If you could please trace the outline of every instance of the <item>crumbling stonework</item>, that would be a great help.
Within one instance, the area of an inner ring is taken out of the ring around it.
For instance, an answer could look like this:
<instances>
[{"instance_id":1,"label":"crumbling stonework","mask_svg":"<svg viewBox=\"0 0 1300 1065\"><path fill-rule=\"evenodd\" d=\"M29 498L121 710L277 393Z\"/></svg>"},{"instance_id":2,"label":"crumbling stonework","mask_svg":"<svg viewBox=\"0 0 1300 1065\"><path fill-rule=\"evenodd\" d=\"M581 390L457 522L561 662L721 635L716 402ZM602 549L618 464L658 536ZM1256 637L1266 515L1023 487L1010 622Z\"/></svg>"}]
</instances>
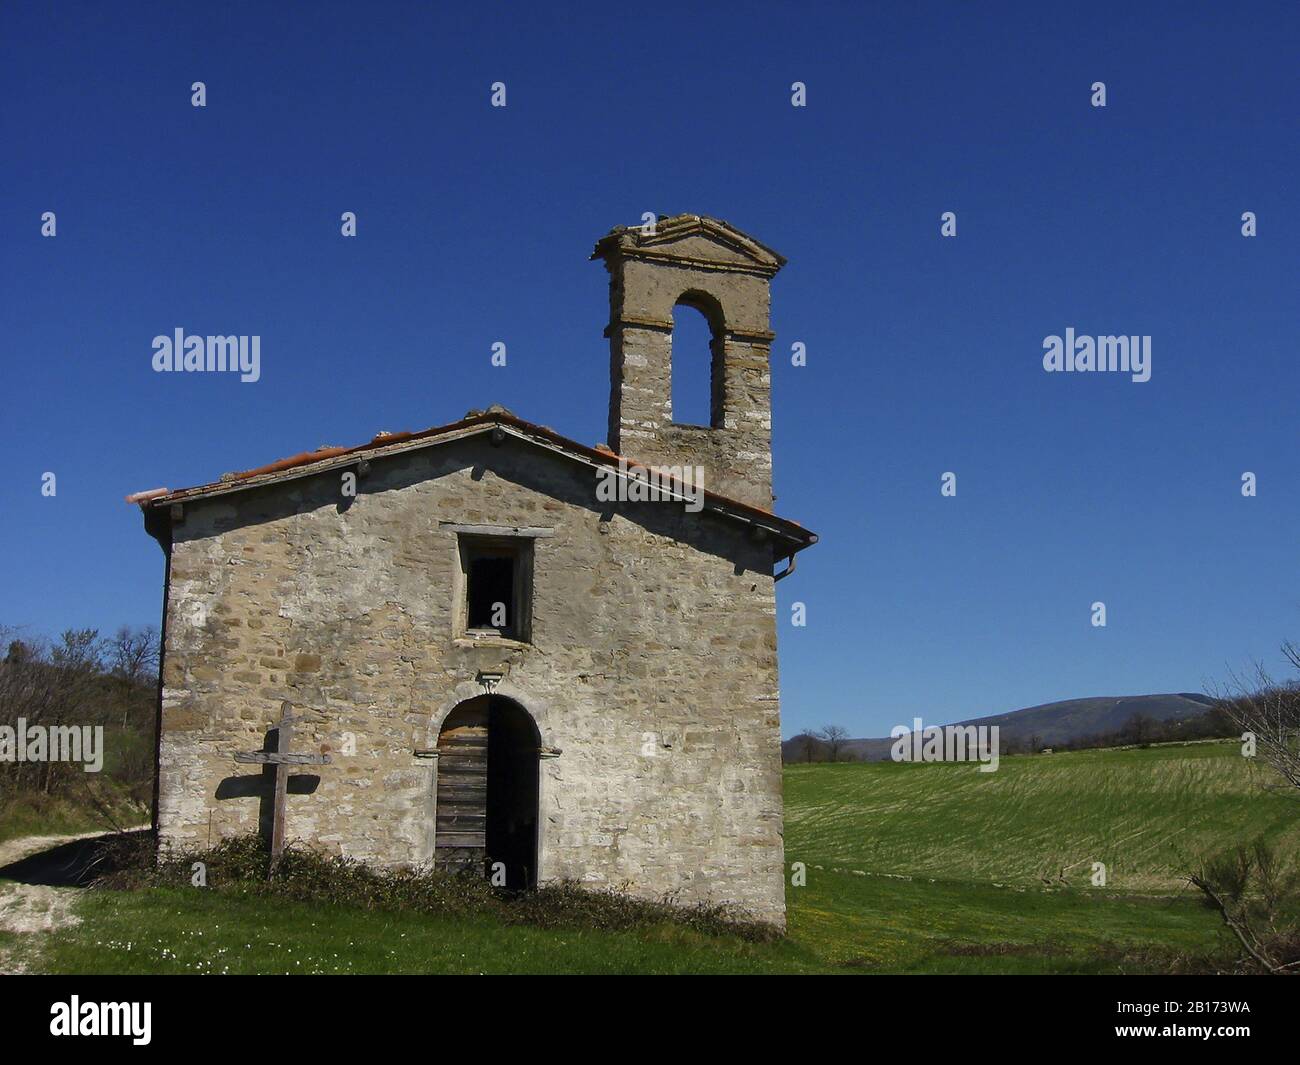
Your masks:
<instances>
[{"instance_id":1,"label":"crumbling stonework","mask_svg":"<svg viewBox=\"0 0 1300 1065\"><path fill-rule=\"evenodd\" d=\"M287 838L383 866L423 865L434 858L439 734L451 710L491 690L528 712L540 736L536 877L542 882L566 878L656 898L733 903L768 921L784 923L780 734L773 562L816 540L788 522L722 499L693 514L679 502L598 502L595 452L567 453L508 414L488 414L444 436L338 455L254 477L140 499L151 528L169 550L159 761L158 828L165 847L201 846L258 828L264 793L258 768L234 763L233 752L259 749L284 700L295 707L294 748L330 756L287 799ZM476 530L531 539L531 624L524 640L466 632L461 538ZM767 380L745 357L733 370L747 379L735 435L716 447L732 482L770 493L770 462L744 473L742 455L767 445L767 425L747 406L767 401ZM766 280L746 329L766 321ZM664 446L647 458L683 461ZM340 490L348 475L356 484L355 498Z\"/></svg>"}]
</instances>

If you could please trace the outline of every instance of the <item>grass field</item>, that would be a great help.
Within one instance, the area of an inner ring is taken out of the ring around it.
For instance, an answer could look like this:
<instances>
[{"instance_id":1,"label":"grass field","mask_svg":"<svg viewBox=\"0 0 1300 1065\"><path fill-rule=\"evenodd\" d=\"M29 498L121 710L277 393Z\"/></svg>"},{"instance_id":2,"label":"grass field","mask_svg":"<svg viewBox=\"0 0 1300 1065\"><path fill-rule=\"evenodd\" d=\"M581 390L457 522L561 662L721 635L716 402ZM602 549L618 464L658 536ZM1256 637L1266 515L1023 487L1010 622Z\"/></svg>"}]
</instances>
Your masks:
<instances>
[{"instance_id":1,"label":"grass field","mask_svg":"<svg viewBox=\"0 0 1300 1065\"><path fill-rule=\"evenodd\" d=\"M39 937L0 937L0 948L24 952L28 967L55 973L198 972L879 973L883 972L1010 973L1150 971L1171 955L1220 953L1227 945L1216 919L1177 883L1181 856L1232 845L1259 829L1295 852L1300 806L1292 798L1258 792L1235 746L1213 744L1005 759L997 774L979 774L970 766L867 764L796 766L786 770L787 861L807 864L807 887L788 887L789 936L768 944L704 936L667 923L627 933L546 930L501 924L490 918L453 918L284 903L197 890L85 893L76 904L83 924ZM1111 867L1107 889L1088 883L1094 859Z\"/></svg>"},{"instance_id":2,"label":"grass field","mask_svg":"<svg viewBox=\"0 0 1300 1065\"><path fill-rule=\"evenodd\" d=\"M981 773L967 764L852 763L787 767L785 778L787 859L869 871L1021 886L1066 882L1070 887L1087 890L1094 861L1106 864L1108 889L1144 893L1176 891L1189 861L1206 852L1221 851L1262 833L1284 853L1300 852L1300 802L1285 793L1260 791L1267 770L1240 756L1239 744L1218 742L1137 749L1110 749L1003 759L997 772Z\"/></svg>"}]
</instances>

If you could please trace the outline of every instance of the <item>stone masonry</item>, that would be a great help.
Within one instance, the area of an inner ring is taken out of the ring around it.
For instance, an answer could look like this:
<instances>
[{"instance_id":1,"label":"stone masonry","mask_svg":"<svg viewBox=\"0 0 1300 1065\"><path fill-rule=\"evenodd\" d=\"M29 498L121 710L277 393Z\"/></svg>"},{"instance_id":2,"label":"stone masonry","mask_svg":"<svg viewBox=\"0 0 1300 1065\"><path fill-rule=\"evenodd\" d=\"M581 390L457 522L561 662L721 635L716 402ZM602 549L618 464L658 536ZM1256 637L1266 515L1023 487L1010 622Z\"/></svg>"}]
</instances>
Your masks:
<instances>
[{"instance_id":1,"label":"stone masonry","mask_svg":"<svg viewBox=\"0 0 1300 1065\"><path fill-rule=\"evenodd\" d=\"M759 507L771 508L772 498L769 295L770 280L785 262L783 257L721 222L685 214L657 222L653 235L638 227L620 227L599 242L592 258L603 258L610 273L611 397L609 444L616 451L649 463L702 463L722 492ZM694 306L706 316L712 332L712 419L709 427L680 425L672 421L671 392L673 309L678 303Z\"/></svg>"},{"instance_id":2,"label":"stone masonry","mask_svg":"<svg viewBox=\"0 0 1300 1065\"><path fill-rule=\"evenodd\" d=\"M381 437L357 450L321 452L194 489L133 496L168 555L156 824L164 847L199 847L258 828L260 802L249 785L256 768L233 763L232 752L259 748L285 700L305 719L294 727L295 748L330 755L313 790L289 794L287 838L384 867L426 866L434 855L439 732L451 710L490 689L524 707L540 733L537 879L570 879L649 897L731 903L776 924L784 924L780 733L774 583L776 563L817 539L767 511L771 496L767 283L780 259L723 224L682 215L679 240L654 245L663 262L636 258L638 238L617 230L597 248L615 276L613 447L649 463L705 462L714 494L698 514L675 502L599 502L596 470L613 459L495 409L425 436ZM720 427L676 434L663 405L664 320L674 294L709 302L719 316L716 374L725 379ZM521 640L465 631L460 537L479 530L531 540L531 626ZM745 269L701 268L711 256ZM349 474L357 483L355 498L340 490Z\"/></svg>"}]
</instances>

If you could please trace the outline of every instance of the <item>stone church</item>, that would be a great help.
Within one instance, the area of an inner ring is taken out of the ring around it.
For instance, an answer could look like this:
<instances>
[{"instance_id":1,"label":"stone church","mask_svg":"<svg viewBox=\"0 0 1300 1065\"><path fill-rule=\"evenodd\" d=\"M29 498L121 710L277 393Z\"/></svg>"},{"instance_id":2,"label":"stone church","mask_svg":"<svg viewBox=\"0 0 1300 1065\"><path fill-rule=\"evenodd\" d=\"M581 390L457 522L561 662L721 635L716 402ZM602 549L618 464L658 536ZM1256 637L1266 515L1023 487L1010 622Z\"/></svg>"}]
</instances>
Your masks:
<instances>
[{"instance_id":1,"label":"stone church","mask_svg":"<svg viewBox=\"0 0 1300 1065\"><path fill-rule=\"evenodd\" d=\"M294 765L283 803L283 838L379 865L501 871L513 887L566 879L652 898L727 903L779 925L784 923L781 749L774 585L817 536L772 511L769 288L785 259L722 220L681 214L645 227L616 227L593 250L610 277L611 391L607 445L585 446L496 406L422 432L385 433L355 448L322 448L188 489L158 489L129 496L167 556L155 826L164 847L202 848L232 834L267 831L267 770L235 761L236 752L267 751L280 713L292 708L292 747L319 764ZM712 333L710 425L675 423L670 390L674 310L683 304L703 312ZM666 489L647 499L642 484L660 474ZM703 493L687 491L694 468L703 468Z\"/></svg>"}]
</instances>

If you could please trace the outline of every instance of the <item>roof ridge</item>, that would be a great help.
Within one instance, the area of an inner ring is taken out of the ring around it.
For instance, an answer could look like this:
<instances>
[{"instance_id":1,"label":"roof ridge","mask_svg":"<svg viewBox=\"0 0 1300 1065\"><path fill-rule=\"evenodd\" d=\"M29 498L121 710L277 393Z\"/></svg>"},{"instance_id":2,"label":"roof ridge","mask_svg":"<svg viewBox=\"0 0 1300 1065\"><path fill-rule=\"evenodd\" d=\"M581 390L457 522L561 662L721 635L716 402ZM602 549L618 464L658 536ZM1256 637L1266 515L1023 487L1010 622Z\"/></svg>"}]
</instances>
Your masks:
<instances>
[{"instance_id":1,"label":"roof ridge","mask_svg":"<svg viewBox=\"0 0 1300 1065\"><path fill-rule=\"evenodd\" d=\"M662 468L617 453L604 444L588 447L547 427L524 420L503 407L494 404L483 412L470 412L458 421L418 431L381 432L365 443L349 447L323 447L311 452L302 452L252 469L225 474L216 481L180 489L156 488L126 495L126 502L138 505L143 509L273 483L282 475L336 459L402 444L413 444L488 424L506 425L525 435L541 436L570 454L606 466L624 462L630 467L651 470ZM780 516L769 510L704 489L704 497L726 510L736 510L777 523L794 539L804 541L800 547L817 542L817 537L797 522Z\"/></svg>"}]
</instances>

